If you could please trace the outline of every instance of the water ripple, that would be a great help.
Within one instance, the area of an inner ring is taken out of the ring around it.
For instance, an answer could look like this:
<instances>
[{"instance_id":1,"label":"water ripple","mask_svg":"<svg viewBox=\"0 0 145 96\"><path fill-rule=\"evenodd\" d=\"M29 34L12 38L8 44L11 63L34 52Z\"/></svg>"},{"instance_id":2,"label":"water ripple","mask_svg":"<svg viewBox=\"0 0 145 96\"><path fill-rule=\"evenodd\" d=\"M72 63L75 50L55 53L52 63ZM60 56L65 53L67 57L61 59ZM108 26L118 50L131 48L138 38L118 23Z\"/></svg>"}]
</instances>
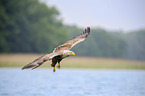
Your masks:
<instances>
[{"instance_id":1,"label":"water ripple","mask_svg":"<svg viewBox=\"0 0 145 96\"><path fill-rule=\"evenodd\" d=\"M0 96L145 96L145 71L141 70L97 70L77 69L61 69L54 73L49 69L37 69L32 71L30 70L23 70L16 68L0 68Z\"/></svg>"}]
</instances>

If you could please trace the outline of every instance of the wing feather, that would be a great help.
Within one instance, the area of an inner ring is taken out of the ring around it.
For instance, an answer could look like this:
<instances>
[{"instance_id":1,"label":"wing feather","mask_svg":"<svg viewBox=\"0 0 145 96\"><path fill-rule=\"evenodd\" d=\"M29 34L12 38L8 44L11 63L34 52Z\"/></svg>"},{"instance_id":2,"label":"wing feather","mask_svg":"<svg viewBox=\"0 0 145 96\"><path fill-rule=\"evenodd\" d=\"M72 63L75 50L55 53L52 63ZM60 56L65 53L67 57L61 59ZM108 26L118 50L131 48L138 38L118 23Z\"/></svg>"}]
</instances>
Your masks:
<instances>
[{"instance_id":1,"label":"wing feather","mask_svg":"<svg viewBox=\"0 0 145 96\"><path fill-rule=\"evenodd\" d=\"M79 43L83 41L87 38L90 33L90 27L86 27L88 28L84 30L86 31L83 31L83 33L81 35L74 37L75 38L64 43L56 48L55 48L53 52L57 52L61 50L69 50L74 46Z\"/></svg>"},{"instance_id":2,"label":"wing feather","mask_svg":"<svg viewBox=\"0 0 145 96\"><path fill-rule=\"evenodd\" d=\"M29 68L34 69L38 67L44 63L45 62L52 59L52 58L56 56L60 55L62 54L54 53L49 53L51 54L47 54L42 56L38 58L32 62L23 67L22 70L25 69L31 69Z\"/></svg>"}]
</instances>

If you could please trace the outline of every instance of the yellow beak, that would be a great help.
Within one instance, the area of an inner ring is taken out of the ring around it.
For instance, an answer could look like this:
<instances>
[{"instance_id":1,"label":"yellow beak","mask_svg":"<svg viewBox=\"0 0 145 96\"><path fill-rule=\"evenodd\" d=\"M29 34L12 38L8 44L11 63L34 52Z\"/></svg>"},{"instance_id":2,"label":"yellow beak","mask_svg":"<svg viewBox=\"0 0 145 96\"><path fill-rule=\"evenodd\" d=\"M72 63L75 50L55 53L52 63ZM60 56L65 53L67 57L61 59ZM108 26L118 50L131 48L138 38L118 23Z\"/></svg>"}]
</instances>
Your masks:
<instances>
[{"instance_id":1,"label":"yellow beak","mask_svg":"<svg viewBox=\"0 0 145 96\"><path fill-rule=\"evenodd\" d=\"M74 51L73 53L72 51L72 55L75 55Z\"/></svg>"}]
</instances>

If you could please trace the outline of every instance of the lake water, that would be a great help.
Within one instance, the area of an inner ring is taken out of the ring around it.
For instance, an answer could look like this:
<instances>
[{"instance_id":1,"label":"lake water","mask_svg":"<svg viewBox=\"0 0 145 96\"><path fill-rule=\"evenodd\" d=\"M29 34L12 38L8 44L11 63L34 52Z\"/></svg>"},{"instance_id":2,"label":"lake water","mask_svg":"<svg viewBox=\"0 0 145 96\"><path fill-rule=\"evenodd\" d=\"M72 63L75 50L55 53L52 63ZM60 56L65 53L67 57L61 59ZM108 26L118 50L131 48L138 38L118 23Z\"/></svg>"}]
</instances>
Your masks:
<instances>
[{"instance_id":1,"label":"lake water","mask_svg":"<svg viewBox=\"0 0 145 96\"><path fill-rule=\"evenodd\" d=\"M58 70L54 73L49 69L40 69L40 68L33 70L22 70L18 68L0 68L0 96L145 96L145 71L141 70L99 70L79 69L62 69Z\"/></svg>"}]
</instances>

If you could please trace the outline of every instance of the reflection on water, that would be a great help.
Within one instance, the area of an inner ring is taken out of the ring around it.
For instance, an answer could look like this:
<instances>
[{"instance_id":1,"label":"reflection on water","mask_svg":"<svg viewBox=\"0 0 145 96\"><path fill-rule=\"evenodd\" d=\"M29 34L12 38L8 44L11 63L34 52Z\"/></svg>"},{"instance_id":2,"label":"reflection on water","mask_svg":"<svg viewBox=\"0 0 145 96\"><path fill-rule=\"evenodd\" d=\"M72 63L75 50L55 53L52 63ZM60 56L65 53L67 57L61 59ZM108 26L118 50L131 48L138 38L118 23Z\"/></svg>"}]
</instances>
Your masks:
<instances>
[{"instance_id":1,"label":"reflection on water","mask_svg":"<svg viewBox=\"0 0 145 96\"><path fill-rule=\"evenodd\" d=\"M141 70L97 70L77 69L62 69L58 70L54 73L49 69L39 69L41 68L31 71L33 70L24 70L12 68L0 68L0 96L145 96L145 71Z\"/></svg>"}]
</instances>

